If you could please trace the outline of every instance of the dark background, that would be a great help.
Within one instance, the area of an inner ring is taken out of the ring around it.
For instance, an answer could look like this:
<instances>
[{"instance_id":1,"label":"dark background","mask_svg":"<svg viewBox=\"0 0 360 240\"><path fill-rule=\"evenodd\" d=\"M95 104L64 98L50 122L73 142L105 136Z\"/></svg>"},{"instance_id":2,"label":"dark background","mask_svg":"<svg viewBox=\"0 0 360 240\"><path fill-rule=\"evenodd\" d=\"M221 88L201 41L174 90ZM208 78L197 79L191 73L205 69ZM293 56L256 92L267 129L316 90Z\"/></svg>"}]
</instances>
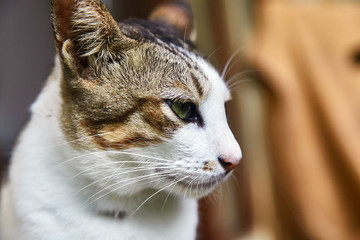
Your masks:
<instances>
[{"instance_id":1,"label":"dark background","mask_svg":"<svg viewBox=\"0 0 360 240\"><path fill-rule=\"evenodd\" d=\"M4 163L8 161L15 140L21 128L29 117L29 109L30 105L35 99L46 79L52 67L55 55L55 51L52 40L52 36L49 15L49 4L44 4L44 0L19 0L15 1L9 0L1 0L0 3L0 154L1 162Z\"/></svg>"}]
</instances>

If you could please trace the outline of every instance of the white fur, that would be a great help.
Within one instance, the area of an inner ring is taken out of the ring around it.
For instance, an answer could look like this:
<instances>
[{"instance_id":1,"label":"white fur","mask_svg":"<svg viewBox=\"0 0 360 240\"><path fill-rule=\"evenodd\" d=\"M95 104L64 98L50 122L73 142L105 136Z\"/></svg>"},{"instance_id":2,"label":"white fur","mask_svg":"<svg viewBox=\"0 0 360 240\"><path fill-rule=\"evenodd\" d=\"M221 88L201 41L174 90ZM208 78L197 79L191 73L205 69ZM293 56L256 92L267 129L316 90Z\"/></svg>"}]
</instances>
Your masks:
<instances>
[{"instance_id":1,"label":"white fur","mask_svg":"<svg viewBox=\"0 0 360 240\"><path fill-rule=\"evenodd\" d=\"M227 124L224 109L224 102L230 98L229 92L217 73L203 59L195 59L208 77L211 92L201 106L200 111L206 124L201 128L195 124L188 124L177 132L174 138L152 146L129 150L121 153L114 151L86 151L74 148L67 141L61 129L59 120L61 103L60 92L61 70L58 62L44 89L32 107L32 118L21 135L13 155L8 186L3 191L2 198L1 235L3 240L62 240L75 239L88 240L93 239L110 240L114 239L125 240L160 239L185 240L195 239L197 223L197 198L208 194L215 186L206 187L203 183L223 178L224 170L217 161L218 155L240 159L242 154ZM115 213L126 212L126 218L120 219L102 216L102 213L111 211ZM212 162L214 167L211 171L201 170L205 162ZM172 180L162 176L159 172L164 171ZM163 110L173 114L166 105Z\"/></svg>"}]
</instances>

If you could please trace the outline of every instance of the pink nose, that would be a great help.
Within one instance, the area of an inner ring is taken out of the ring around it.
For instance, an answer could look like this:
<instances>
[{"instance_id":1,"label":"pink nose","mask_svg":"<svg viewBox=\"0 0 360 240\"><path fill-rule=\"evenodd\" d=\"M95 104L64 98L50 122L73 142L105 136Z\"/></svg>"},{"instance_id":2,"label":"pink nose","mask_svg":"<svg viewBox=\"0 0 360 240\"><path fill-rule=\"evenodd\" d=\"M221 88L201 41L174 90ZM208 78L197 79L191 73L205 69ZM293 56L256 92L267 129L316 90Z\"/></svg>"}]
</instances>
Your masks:
<instances>
[{"instance_id":1,"label":"pink nose","mask_svg":"<svg viewBox=\"0 0 360 240\"><path fill-rule=\"evenodd\" d=\"M220 164L226 171L226 173L228 173L234 169L239 163L241 159L242 158L230 158L232 157L226 158L218 157L218 160Z\"/></svg>"}]
</instances>

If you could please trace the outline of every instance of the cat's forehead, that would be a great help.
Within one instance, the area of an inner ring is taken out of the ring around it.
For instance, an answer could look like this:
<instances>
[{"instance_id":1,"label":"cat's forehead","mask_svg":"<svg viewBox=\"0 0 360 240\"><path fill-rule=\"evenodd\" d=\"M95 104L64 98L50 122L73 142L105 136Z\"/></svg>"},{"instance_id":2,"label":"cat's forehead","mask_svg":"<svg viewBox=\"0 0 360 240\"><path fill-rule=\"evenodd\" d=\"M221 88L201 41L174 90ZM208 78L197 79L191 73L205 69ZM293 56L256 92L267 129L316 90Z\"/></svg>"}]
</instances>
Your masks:
<instances>
[{"instance_id":1,"label":"cat's forehead","mask_svg":"<svg viewBox=\"0 0 360 240\"><path fill-rule=\"evenodd\" d=\"M137 80L146 81L149 88L148 93L155 92L163 98L178 99L193 101L200 104L200 102L205 100L213 88L219 89L223 93L225 101L229 99L230 95L223 81L216 70L200 56L195 52L192 44L179 37L177 33L169 26L160 22L156 22L137 19L130 19L118 24L122 33L128 37L135 40L140 43L133 51L133 58L140 59L136 64L131 60L130 65L134 66L139 64L140 68L152 77L147 78L141 78ZM128 66L127 71L132 67Z\"/></svg>"},{"instance_id":2,"label":"cat's forehead","mask_svg":"<svg viewBox=\"0 0 360 240\"><path fill-rule=\"evenodd\" d=\"M208 94L216 94L219 102L226 102L230 100L231 100L231 94L225 82L216 70L207 62L202 58L198 57L197 56L197 61L198 69L200 69L203 74L204 78L206 79L205 84L209 86L208 89Z\"/></svg>"},{"instance_id":3,"label":"cat's forehead","mask_svg":"<svg viewBox=\"0 0 360 240\"><path fill-rule=\"evenodd\" d=\"M131 18L119 23L120 28L122 33L128 37L133 39L139 42L144 42L151 43L164 46L176 46L192 51L195 49L192 43L185 38L181 38L178 34L173 28L162 22L145 20L141 19Z\"/></svg>"}]
</instances>

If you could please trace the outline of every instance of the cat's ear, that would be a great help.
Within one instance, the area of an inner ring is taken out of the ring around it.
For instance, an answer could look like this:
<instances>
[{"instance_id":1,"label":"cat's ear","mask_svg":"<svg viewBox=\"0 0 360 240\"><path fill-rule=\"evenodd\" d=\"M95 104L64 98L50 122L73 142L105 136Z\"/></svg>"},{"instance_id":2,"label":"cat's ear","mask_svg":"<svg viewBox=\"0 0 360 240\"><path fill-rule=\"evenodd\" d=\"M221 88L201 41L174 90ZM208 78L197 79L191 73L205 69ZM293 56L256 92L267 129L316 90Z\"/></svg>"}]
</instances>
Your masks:
<instances>
[{"instance_id":1,"label":"cat's ear","mask_svg":"<svg viewBox=\"0 0 360 240\"><path fill-rule=\"evenodd\" d=\"M94 59L104 61L114 60L116 53L124 49L130 48L133 43L133 41L125 37L121 32L117 24L100 0L51 0L51 12L53 29L56 48L62 62L68 65L68 67L75 68L79 73L84 69L90 67L94 63Z\"/></svg>"},{"instance_id":2,"label":"cat's ear","mask_svg":"<svg viewBox=\"0 0 360 240\"><path fill-rule=\"evenodd\" d=\"M191 6L188 2L182 1L174 1L172 2L166 3L159 6L152 11L149 17L150 20L164 22L169 25L177 32L179 36L187 41L196 42L196 31L194 25L194 17L193 12Z\"/></svg>"}]
</instances>

